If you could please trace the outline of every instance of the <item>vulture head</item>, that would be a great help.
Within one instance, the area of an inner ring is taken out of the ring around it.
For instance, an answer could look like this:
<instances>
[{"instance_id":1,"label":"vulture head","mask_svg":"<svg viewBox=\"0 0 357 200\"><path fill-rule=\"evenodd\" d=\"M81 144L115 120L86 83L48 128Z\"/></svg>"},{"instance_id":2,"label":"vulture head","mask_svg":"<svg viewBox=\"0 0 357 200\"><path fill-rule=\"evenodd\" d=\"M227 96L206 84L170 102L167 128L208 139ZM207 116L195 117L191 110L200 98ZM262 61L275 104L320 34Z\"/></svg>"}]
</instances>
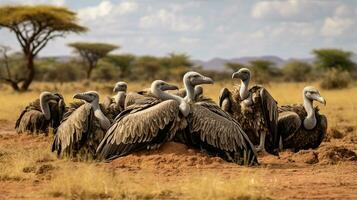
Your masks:
<instances>
[{"instance_id":1,"label":"vulture head","mask_svg":"<svg viewBox=\"0 0 357 200\"><path fill-rule=\"evenodd\" d=\"M74 95L73 98L83 100L88 103L99 103L99 94L95 91L87 91L89 92L79 93Z\"/></svg>"},{"instance_id":2,"label":"vulture head","mask_svg":"<svg viewBox=\"0 0 357 200\"><path fill-rule=\"evenodd\" d=\"M250 80L251 74L250 70L247 68L242 68L240 69L236 72L232 74L232 79L239 79L243 81L245 81Z\"/></svg>"},{"instance_id":3,"label":"vulture head","mask_svg":"<svg viewBox=\"0 0 357 200\"><path fill-rule=\"evenodd\" d=\"M326 100L321 96L319 91L315 88L311 86L308 86L303 89L303 93L304 97L305 97L312 102L315 101L317 101L325 105L326 105Z\"/></svg>"},{"instance_id":4,"label":"vulture head","mask_svg":"<svg viewBox=\"0 0 357 200\"><path fill-rule=\"evenodd\" d=\"M183 78L184 82L189 84L193 87L197 85L206 84L212 84L214 83L212 79L208 77L204 76L197 72L191 71L185 74Z\"/></svg>"},{"instance_id":5,"label":"vulture head","mask_svg":"<svg viewBox=\"0 0 357 200\"><path fill-rule=\"evenodd\" d=\"M40 94L40 106L43 113L47 121L48 120L49 120L51 116L50 114L49 103L49 102L55 100L53 101L57 101L56 102L60 100L60 98L56 95L52 93L45 91Z\"/></svg>"},{"instance_id":6,"label":"vulture head","mask_svg":"<svg viewBox=\"0 0 357 200\"><path fill-rule=\"evenodd\" d=\"M126 92L127 90L127 83L125 82L117 82L115 85L114 89L113 87L113 92L117 93L118 92Z\"/></svg>"},{"instance_id":7,"label":"vulture head","mask_svg":"<svg viewBox=\"0 0 357 200\"><path fill-rule=\"evenodd\" d=\"M175 85L173 85L161 80L157 80L153 81L151 85L151 89L152 93L156 94L155 93L155 91L159 90L160 91L172 90L176 90L179 88Z\"/></svg>"}]
</instances>

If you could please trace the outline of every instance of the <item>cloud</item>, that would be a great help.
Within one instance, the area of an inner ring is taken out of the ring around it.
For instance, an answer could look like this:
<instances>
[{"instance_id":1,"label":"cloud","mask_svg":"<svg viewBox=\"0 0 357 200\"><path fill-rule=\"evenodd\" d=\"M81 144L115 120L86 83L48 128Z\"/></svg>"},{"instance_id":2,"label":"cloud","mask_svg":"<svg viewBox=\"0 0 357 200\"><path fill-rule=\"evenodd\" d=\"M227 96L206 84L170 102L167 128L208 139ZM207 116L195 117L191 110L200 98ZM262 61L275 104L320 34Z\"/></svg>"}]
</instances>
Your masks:
<instances>
[{"instance_id":1,"label":"cloud","mask_svg":"<svg viewBox=\"0 0 357 200\"><path fill-rule=\"evenodd\" d=\"M333 8L334 2L321 1L301 0L287 0L285 1L262 1L255 4L251 12L251 17L258 19L291 20L296 21L300 21L311 20L317 17L325 14L329 12Z\"/></svg>"},{"instance_id":2,"label":"cloud","mask_svg":"<svg viewBox=\"0 0 357 200\"><path fill-rule=\"evenodd\" d=\"M353 19L347 18L333 17L329 17L325 19L325 20L321 30L321 34L324 36L331 37L338 36L342 34L348 30L350 28L351 28L354 23Z\"/></svg>"},{"instance_id":3,"label":"cloud","mask_svg":"<svg viewBox=\"0 0 357 200\"><path fill-rule=\"evenodd\" d=\"M95 6L90 7L86 7L78 10L78 15L81 20L86 21L95 20L99 18L111 16L122 15L126 14L131 13L137 10L138 6L136 2L132 1L124 1L118 4L115 4L110 1L106 0L104 0L99 4Z\"/></svg>"},{"instance_id":4,"label":"cloud","mask_svg":"<svg viewBox=\"0 0 357 200\"><path fill-rule=\"evenodd\" d=\"M139 24L140 27L145 29L154 28L159 28L168 29L168 30L181 32L186 31L198 31L202 29L203 25L203 21L201 17L199 16L187 16L183 15L180 13L181 9L176 9L178 8L168 10L163 8L152 14L151 14L141 17Z\"/></svg>"}]
</instances>

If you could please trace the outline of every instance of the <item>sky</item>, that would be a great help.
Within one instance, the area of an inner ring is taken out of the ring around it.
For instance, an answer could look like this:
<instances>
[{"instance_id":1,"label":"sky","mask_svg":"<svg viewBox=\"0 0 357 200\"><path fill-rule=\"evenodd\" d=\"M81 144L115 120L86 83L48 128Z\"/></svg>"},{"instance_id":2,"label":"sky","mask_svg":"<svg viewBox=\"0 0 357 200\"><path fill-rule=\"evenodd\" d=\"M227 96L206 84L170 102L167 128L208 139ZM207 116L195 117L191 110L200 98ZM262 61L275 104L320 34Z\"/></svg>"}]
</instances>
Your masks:
<instances>
[{"instance_id":1,"label":"sky","mask_svg":"<svg viewBox=\"0 0 357 200\"><path fill-rule=\"evenodd\" d=\"M72 51L66 44L77 41L103 42L112 43L122 47L115 53L131 53L139 55L148 55L163 56L171 52L188 54L193 59L207 60L215 57L228 58L247 56L275 55L284 58L302 58L311 57L311 51L315 48L337 48L357 52L357 0L296 0L274 1L238 0L203 0L197 1L179 0L44 0L0 0L0 5L11 4L50 4L64 6L77 12L79 23L88 27L91 31L80 35L71 34L63 38L58 38L40 52L40 56L55 56L70 55ZM0 44L11 46L15 50L20 50L14 35L6 30L0 28Z\"/></svg>"}]
</instances>

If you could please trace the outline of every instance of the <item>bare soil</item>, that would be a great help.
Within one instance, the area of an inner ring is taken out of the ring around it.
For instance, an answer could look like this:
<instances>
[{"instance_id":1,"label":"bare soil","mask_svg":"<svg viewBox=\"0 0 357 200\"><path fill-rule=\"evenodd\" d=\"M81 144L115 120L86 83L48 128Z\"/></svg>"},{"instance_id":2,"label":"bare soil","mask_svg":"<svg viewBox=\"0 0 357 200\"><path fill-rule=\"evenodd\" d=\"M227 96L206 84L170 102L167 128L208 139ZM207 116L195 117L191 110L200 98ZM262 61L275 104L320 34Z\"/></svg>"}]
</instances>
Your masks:
<instances>
[{"instance_id":1,"label":"bare soil","mask_svg":"<svg viewBox=\"0 0 357 200\"><path fill-rule=\"evenodd\" d=\"M119 173L133 174L144 178L148 174L156 176L161 180L172 182L189 177L194 174L210 174L229 178L243 176L258 176L271 199L357 199L357 143L342 137L338 139L332 138L322 144L318 149L301 151L297 153L286 151L282 152L279 157L264 155L259 158L261 165L254 167L246 167L228 163L217 157L209 157L181 144L173 143L168 143L158 150L150 152L142 152L117 159L110 163L98 163L99 167L112 169ZM34 172L37 178L33 180L0 180L0 199L49 199L38 195L51 179L52 173L57 169L51 163L57 161L52 159L39 160L37 166L24 169L23 171ZM50 146L51 138L47 137L26 135L17 135L13 128L13 123L2 121L0 125L0 146L8 148L19 145L23 148ZM63 197L55 197L56 200Z\"/></svg>"}]
</instances>

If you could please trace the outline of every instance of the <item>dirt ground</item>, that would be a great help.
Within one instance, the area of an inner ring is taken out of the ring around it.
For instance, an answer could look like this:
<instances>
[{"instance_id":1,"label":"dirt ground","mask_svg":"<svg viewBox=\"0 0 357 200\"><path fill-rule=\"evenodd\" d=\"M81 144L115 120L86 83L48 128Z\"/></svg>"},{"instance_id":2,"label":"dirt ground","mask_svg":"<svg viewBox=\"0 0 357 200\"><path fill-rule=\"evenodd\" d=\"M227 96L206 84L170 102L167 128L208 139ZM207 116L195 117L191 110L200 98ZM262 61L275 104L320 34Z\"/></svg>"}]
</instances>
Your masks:
<instances>
[{"instance_id":1,"label":"dirt ground","mask_svg":"<svg viewBox=\"0 0 357 200\"><path fill-rule=\"evenodd\" d=\"M170 183L198 174L202 175L211 174L228 179L243 176L256 176L262 185L260 189L265 190L267 199L357 199L357 145L353 140L343 139L332 139L322 144L317 150L308 150L297 153L286 151L281 153L280 157L265 155L260 158L260 165L255 167L245 167L225 162L219 158L206 156L181 144L168 143L159 150L152 152L143 152L118 159L110 163L98 163L97 167L110 169L119 174L131 174L145 179L146 176L155 176L158 180ZM24 168L24 172L35 172L35 178L23 179L0 179L0 199L49 199L42 191L52 179L57 168L52 166L59 166L56 159L50 158L37 161L36 169ZM25 149L49 147L51 142L50 137L23 135L17 135L13 129L13 122L0 121L0 148L21 148ZM160 198L180 199L176 196L164 195ZM66 197L54 195L50 198L63 199ZM0 150L0 158L5 155Z\"/></svg>"}]
</instances>

